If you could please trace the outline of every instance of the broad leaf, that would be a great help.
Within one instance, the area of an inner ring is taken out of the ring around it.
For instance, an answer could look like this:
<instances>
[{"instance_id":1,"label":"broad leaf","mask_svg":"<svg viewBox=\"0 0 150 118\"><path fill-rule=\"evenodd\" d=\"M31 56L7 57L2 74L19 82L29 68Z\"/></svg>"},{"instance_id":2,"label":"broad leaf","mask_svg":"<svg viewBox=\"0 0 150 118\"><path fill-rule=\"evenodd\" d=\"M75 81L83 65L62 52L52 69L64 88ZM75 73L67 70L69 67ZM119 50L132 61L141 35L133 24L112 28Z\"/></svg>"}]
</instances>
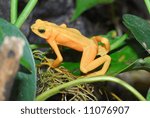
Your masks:
<instances>
[{"instance_id":1,"label":"broad leaf","mask_svg":"<svg viewBox=\"0 0 150 118\"><path fill-rule=\"evenodd\" d=\"M11 100L34 100L36 92L36 73L35 64L32 53L29 46L28 42L26 38L21 32L20 30L13 25L2 19L0 19L0 43L2 43L5 36L13 36L20 37L25 41L25 45L23 55L23 57L22 57L24 61L22 61L23 64L21 65L26 65L25 69L26 68L30 70L30 72L25 70L24 68L20 67L20 69L16 76L11 97Z\"/></svg>"},{"instance_id":2,"label":"broad leaf","mask_svg":"<svg viewBox=\"0 0 150 118\"><path fill-rule=\"evenodd\" d=\"M127 46L123 47L125 48L119 49L121 50L114 52L116 53L113 53L110 55L112 60L111 59L111 64L106 74L107 75L109 75L114 76L124 71L138 59L138 57L136 53L131 47Z\"/></svg>"},{"instance_id":3,"label":"broad leaf","mask_svg":"<svg viewBox=\"0 0 150 118\"><path fill-rule=\"evenodd\" d=\"M20 64L26 69L28 70L26 71L32 72L31 66L30 65L25 58L22 57L20 60Z\"/></svg>"},{"instance_id":4,"label":"broad leaf","mask_svg":"<svg viewBox=\"0 0 150 118\"><path fill-rule=\"evenodd\" d=\"M138 42L144 47L146 51L150 54L150 23L149 23L145 20L141 18L134 15L127 14L123 16L124 23L127 28L131 31Z\"/></svg>"},{"instance_id":5,"label":"broad leaf","mask_svg":"<svg viewBox=\"0 0 150 118\"><path fill-rule=\"evenodd\" d=\"M147 57L143 59L138 59L132 66L131 64L131 68L130 66L128 70L140 70L141 69L146 70L150 72L150 57Z\"/></svg>"},{"instance_id":6,"label":"broad leaf","mask_svg":"<svg viewBox=\"0 0 150 118\"><path fill-rule=\"evenodd\" d=\"M125 47L119 50L114 53L110 54L112 61L111 59L111 64L106 74L107 75L114 76L124 71L129 67L135 63L138 58L137 54L136 53L131 47L127 46L125 46ZM80 61L79 63L75 62L69 63L71 62L63 62L62 66L63 66L69 70L71 72L76 75L80 75Z\"/></svg>"},{"instance_id":7,"label":"broad leaf","mask_svg":"<svg viewBox=\"0 0 150 118\"><path fill-rule=\"evenodd\" d=\"M150 90L149 88L146 98L149 102L150 100Z\"/></svg>"},{"instance_id":8,"label":"broad leaf","mask_svg":"<svg viewBox=\"0 0 150 118\"><path fill-rule=\"evenodd\" d=\"M72 74L80 76L79 75L81 74L80 67L80 63L78 62L64 62L60 65L68 69Z\"/></svg>"},{"instance_id":9,"label":"broad leaf","mask_svg":"<svg viewBox=\"0 0 150 118\"><path fill-rule=\"evenodd\" d=\"M72 18L72 21L76 19L78 17L85 11L91 8L92 7L96 6L98 4L106 4L111 3L114 1L112 0L76 0L76 8Z\"/></svg>"}]
</instances>

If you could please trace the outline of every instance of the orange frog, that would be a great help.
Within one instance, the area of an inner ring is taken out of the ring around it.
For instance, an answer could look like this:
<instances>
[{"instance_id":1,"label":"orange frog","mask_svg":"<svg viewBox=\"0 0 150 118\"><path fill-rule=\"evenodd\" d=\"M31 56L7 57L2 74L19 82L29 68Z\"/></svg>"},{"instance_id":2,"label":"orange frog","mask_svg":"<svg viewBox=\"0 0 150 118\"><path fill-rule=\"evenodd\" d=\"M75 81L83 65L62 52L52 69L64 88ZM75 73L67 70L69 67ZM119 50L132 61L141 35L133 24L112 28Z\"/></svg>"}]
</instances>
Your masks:
<instances>
[{"instance_id":1,"label":"orange frog","mask_svg":"<svg viewBox=\"0 0 150 118\"><path fill-rule=\"evenodd\" d=\"M83 52L80 64L80 69L83 73L87 73L95 69L101 65L103 64L102 69L93 73L91 73L87 76L93 76L104 75L108 69L111 61L111 59L109 55L107 55L110 49L110 45L108 39L105 38L100 36L96 36L92 37L92 40L82 35L78 30L73 28L69 28L64 24L60 25L56 25L56 24L38 19L31 27L32 31L39 36L45 39L49 44L52 48L56 54L57 58L53 62L49 62L49 65L54 68L60 65L60 64L63 60L63 58L59 50L58 45L60 45L68 47L78 51ZM102 46L98 46L98 42L100 42L104 45ZM97 55L100 55L100 57L96 58Z\"/></svg>"}]
</instances>

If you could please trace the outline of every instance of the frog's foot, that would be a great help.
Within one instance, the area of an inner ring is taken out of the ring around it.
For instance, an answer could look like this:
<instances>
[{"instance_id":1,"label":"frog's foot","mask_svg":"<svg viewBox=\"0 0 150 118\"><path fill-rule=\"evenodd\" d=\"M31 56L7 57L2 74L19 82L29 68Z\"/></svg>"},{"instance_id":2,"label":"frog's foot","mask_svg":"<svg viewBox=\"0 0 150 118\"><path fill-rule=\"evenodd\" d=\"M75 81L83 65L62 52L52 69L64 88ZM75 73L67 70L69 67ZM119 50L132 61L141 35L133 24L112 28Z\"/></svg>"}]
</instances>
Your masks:
<instances>
[{"instance_id":1,"label":"frog's foot","mask_svg":"<svg viewBox=\"0 0 150 118\"><path fill-rule=\"evenodd\" d=\"M46 65L50 67L52 67L52 65L54 61L53 59L49 59L45 57L45 60L47 61L41 62L40 66Z\"/></svg>"},{"instance_id":2,"label":"frog's foot","mask_svg":"<svg viewBox=\"0 0 150 118\"><path fill-rule=\"evenodd\" d=\"M81 61L80 68L81 71L86 74L91 71L102 65L102 66L101 70L98 71L90 74L87 76L93 76L104 75L107 71L109 67L111 61L111 57L109 55L105 54L107 51L102 52L103 56L99 57L95 59L95 58L97 54L97 50L98 49L94 48L94 46L90 46L88 47L85 49L84 49Z\"/></svg>"},{"instance_id":3,"label":"frog's foot","mask_svg":"<svg viewBox=\"0 0 150 118\"><path fill-rule=\"evenodd\" d=\"M107 55L108 51L109 50L106 50L103 46L99 46L98 49L98 53L96 54L102 56Z\"/></svg>"},{"instance_id":4,"label":"frog's foot","mask_svg":"<svg viewBox=\"0 0 150 118\"><path fill-rule=\"evenodd\" d=\"M105 75L106 71L107 71L110 64L111 58L107 55L105 56L106 60L102 63L104 63L102 69L98 71L91 73L85 75L84 77L89 77L100 76ZM101 59L104 60L102 58L98 59L101 60Z\"/></svg>"}]
</instances>

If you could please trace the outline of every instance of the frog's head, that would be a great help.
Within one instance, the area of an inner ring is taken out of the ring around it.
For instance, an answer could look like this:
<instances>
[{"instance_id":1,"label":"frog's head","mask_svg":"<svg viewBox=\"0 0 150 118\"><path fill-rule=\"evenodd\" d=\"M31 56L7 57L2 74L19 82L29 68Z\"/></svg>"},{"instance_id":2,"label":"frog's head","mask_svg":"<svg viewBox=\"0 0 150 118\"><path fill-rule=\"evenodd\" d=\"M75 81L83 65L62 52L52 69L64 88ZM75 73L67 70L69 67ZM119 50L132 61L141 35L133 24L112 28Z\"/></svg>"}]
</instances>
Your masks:
<instances>
[{"instance_id":1,"label":"frog's head","mask_svg":"<svg viewBox=\"0 0 150 118\"><path fill-rule=\"evenodd\" d=\"M36 34L41 37L45 39L48 39L50 37L51 31L50 27L47 21L43 21L39 19L37 20L36 21L31 27L31 30Z\"/></svg>"}]
</instances>

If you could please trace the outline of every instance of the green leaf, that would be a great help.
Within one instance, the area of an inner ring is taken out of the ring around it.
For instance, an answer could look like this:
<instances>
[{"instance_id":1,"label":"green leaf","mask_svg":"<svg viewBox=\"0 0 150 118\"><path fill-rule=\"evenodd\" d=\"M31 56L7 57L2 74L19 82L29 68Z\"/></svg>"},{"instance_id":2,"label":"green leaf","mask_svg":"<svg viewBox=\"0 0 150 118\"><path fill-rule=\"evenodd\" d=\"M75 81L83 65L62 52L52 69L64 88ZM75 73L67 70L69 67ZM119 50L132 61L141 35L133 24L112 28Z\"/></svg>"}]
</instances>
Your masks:
<instances>
[{"instance_id":1,"label":"green leaf","mask_svg":"<svg viewBox=\"0 0 150 118\"><path fill-rule=\"evenodd\" d=\"M76 7L75 11L71 20L72 21L79 17L83 12L97 5L98 4L106 4L111 3L114 1L112 0L76 0Z\"/></svg>"},{"instance_id":2,"label":"green leaf","mask_svg":"<svg viewBox=\"0 0 150 118\"><path fill-rule=\"evenodd\" d=\"M144 47L146 51L150 54L150 24L145 20L141 18L134 15L126 14L122 16L124 17L123 18L125 26L131 31L138 42Z\"/></svg>"},{"instance_id":3,"label":"green leaf","mask_svg":"<svg viewBox=\"0 0 150 118\"><path fill-rule=\"evenodd\" d=\"M148 11L150 14L150 1L148 0L144 0L145 3Z\"/></svg>"},{"instance_id":4,"label":"green leaf","mask_svg":"<svg viewBox=\"0 0 150 118\"><path fill-rule=\"evenodd\" d=\"M149 102L150 100L150 90L149 88L146 98Z\"/></svg>"},{"instance_id":5,"label":"green leaf","mask_svg":"<svg viewBox=\"0 0 150 118\"><path fill-rule=\"evenodd\" d=\"M81 74L80 67L80 63L78 62L64 62L60 65L66 68L73 74L79 76Z\"/></svg>"},{"instance_id":6,"label":"green leaf","mask_svg":"<svg viewBox=\"0 0 150 118\"><path fill-rule=\"evenodd\" d=\"M111 63L109 68L106 74L107 75L114 76L124 71L129 67L135 63L138 58L137 54L136 53L131 47L127 46L125 46L125 47L119 50L114 53L110 54L112 61L111 59ZM80 73L81 73L79 69L80 69L80 62L76 63L78 62L63 62L62 66L64 66L66 68L72 73L76 75L80 75Z\"/></svg>"},{"instance_id":7,"label":"green leaf","mask_svg":"<svg viewBox=\"0 0 150 118\"><path fill-rule=\"evenodd\" d=\"M111 46L110 51L114 50L124 45L125 44L125 40L129 37L128 36L127 34L123 34L125 35L115 37L115 38L111 40L110 38L109 42L110 40L110 44Z\"/></svg>"},{"instance_id":8,"label":"green leaf","mask_svg":"<svg viewBox=\"0 0 150 118\"><path fill-rule=\"evenodd\" d=\"M138 59L132 66L131 64L131 68L130 66L128 70L140 70L141 69L146 70L150 72L150 57L147 57L143 59Z\"/></svg>"},{"instance_id":9,"label":"green leaf","mask_svg":"<svg viewBox=\"0 0 150 118\"><path fill-rule=\"evenodd\" d=\"M111 64L106 74L107 75L115 76L116 75L124 71L138 59L137 53L129 46L125 46L125 47L119 50L114 53L113 53L110 55L112 60L111 59Z\"/></svg>"},{"instance_id":10,"label":"green leaf","mask_svg":"<svg viewBox=\"0 0 150 118\"><path fill-rule=\"evenodd\" d=\"M32 73L31 66L30 65L25 58L22 57L20 60L20 64L26 69L28 70L26 71L30 71L28 72Z\"/></svg>"},{"instance_id":11,"label":"green leaf","mask_svg":"<svg viewBox=\"0 0 150 118\"><path fill-rule=\"evenodd\" d=\"M20 67L20 69L16 76L15 81L12 92L11 99L12 100L34 100L36 92L36 73L35 64L32 53L27 40L26 38L21 32L18 28L13 25L2 19L0 19L0 43L2 43L5 36L14 36L22 38L25 42L24 52L23 53L23 57L22 57L24 60L23 65L27 64L26 66L31 72L24 70L24 68Z\"/></svg>"}]
</instances>

